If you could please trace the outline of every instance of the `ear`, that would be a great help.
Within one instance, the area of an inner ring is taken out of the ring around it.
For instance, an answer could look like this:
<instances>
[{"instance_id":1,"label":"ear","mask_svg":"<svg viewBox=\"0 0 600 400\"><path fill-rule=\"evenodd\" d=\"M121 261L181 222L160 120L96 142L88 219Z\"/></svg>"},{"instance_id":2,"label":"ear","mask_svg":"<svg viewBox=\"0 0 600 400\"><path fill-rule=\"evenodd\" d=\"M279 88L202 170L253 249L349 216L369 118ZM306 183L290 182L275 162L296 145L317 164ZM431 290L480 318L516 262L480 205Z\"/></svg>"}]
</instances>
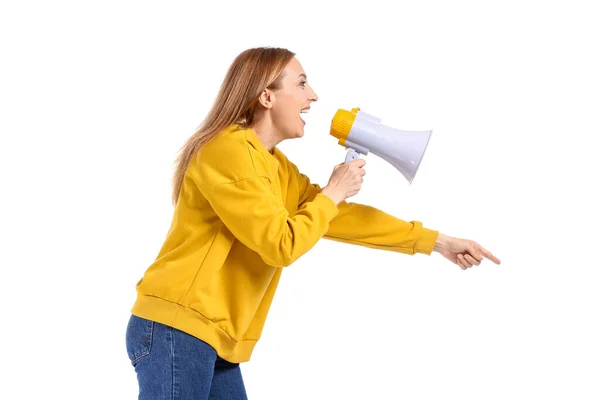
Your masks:
<instances>
[{"instance_id":1,"label":"ear","mask_svg":"<svg viewBox=\"0 0 600 400\"><path fill-rule=\"evenodd\" d=\"M265 108L270 110L273 106L275 102L275 95L271 90L267 89L265 89L260 95L258 100L261 105Z\"/></svg>"}]
</instances>

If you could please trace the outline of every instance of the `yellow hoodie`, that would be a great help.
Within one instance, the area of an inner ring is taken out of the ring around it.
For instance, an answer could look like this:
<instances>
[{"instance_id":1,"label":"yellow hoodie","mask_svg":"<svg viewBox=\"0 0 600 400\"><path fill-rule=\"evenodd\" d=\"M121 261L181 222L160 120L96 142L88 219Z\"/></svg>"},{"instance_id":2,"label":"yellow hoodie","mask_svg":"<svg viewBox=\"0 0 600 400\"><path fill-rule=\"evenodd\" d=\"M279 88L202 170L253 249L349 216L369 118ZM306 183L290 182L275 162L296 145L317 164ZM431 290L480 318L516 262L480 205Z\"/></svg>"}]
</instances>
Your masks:
<instances>
[{"instance_id":1,"label":"yellow hoodie","mask_svg":"<svg viewBox=\"0 0 600 400\"><path fill-rule=\"evenodd\" d=\"M131 311L135 315L165 324L188 333L210 344L222 358L233 363L248 361L260 336L283 269L290 265L309 250L322 238L378 249L408 254L431 254L439 232L424 228L419 221L406 222L369 206L344 201L337 205L328 197L320 193L321 187L312 183L277 147L270 153L253 131L233 125L219 133L190 163L183 182L169 232L156 259L136 285L137 298Z\"/></svg>"}]
</instances>

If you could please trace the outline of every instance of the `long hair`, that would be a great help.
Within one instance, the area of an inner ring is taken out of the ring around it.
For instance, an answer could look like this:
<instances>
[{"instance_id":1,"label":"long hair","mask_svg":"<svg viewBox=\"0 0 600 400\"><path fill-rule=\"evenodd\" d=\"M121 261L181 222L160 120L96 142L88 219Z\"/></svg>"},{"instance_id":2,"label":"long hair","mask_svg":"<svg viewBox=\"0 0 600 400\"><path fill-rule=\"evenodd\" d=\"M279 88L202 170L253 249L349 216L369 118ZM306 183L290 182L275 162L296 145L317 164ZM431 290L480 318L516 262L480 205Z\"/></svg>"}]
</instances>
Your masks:
<instances>
[{"instance_id":1,"label":"long hair","mask_svg":"<svg viewBox=\"0 0 600 400\"><path fill-rule=\"evenodd\" d=\"M217 96L211 108L206 117L198 128L181 148L175 163L176 164L173 181L172 203L176 205L187 168L193 157L213 138L220 132L232 124L238 124L243 128L251 126L254 121L260 106L258 99L265 89L277 90L281 88L282 72L289 61L294 57L295 53L283 48L259 47L245 50L236 57L230 66L220 88Z\"/></svg>"}]
</instances>

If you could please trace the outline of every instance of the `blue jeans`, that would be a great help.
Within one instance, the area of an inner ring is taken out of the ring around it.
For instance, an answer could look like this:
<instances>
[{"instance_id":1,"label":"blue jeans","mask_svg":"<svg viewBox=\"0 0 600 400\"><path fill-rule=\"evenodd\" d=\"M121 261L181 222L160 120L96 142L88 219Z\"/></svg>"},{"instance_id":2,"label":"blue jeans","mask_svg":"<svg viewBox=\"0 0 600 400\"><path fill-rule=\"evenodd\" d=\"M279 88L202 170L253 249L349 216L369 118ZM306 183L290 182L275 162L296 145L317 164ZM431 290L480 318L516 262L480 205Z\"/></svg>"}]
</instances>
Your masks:
<instances>
[{"instance_id":1,"label":"blue jeans","mask_svg":"<svg viewBox=\"0 0 600 400\"><path fill-rule=\"evenodd\" d=\"M139 400L194 400L215 399L248 400L239 364L234 364L220 358L212 347L203 341L181 331L168 326L132 315L128 323L126 333L126 347L129 358L136 372L139 386Z\"/></svg>"}]
</instances>

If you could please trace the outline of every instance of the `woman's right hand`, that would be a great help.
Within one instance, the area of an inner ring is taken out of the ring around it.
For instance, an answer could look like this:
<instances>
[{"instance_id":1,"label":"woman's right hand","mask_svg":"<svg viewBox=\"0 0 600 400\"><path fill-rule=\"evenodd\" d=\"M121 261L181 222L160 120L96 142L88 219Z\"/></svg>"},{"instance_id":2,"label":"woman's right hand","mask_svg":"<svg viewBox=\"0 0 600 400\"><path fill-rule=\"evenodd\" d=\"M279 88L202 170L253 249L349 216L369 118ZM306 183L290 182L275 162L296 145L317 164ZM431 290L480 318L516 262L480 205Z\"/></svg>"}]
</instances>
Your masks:
<instances>
[{"instance_id":1,"label":"woman's right hand","mask_svg":"<svg viewBox=\"0 0 600 400\"><path fill-rule=\"evenodd\" d=\"M364 176L367 172L363 168L366 163L365 159L359 158L348 162L336 165L327 185L322 189L321 193L332 199L335 203L337 205L346 199L355 195L360 191Z\"/></svg>"},{"instance_id":2,"label":"woman's right hand","mask_svg":"<svg viewBox=\"0 0 600 400\"><path fill-rule=\"evenodd\" d=\"M458 265L463 270L470 268L474 265L478 266L485 257L500 266L501 262L496 256L473 240L469 240L448 236L438 232L437 240L433 250L439 253L452 262Z\"/></svg>"}]
</instances>

